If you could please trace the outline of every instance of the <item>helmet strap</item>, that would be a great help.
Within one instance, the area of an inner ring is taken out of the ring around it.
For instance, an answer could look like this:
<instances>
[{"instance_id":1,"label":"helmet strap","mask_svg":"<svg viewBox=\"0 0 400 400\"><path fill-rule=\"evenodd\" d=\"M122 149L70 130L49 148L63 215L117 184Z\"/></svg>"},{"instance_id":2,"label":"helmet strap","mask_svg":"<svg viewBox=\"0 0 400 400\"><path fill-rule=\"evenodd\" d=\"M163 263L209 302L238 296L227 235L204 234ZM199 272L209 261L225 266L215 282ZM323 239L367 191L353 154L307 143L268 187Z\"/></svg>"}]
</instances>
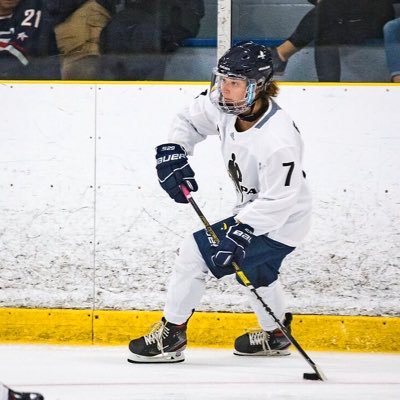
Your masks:
<instances>
[{"instance_id":1,"label":"helmet strap","mask_svg":"<svg viewBox=\"0 0 400 400\"><path fill-rule=\"evenodd\" d=\"M267 109L269 104L267 99L264 97L258 97L252 104L249 111L244 114L240 114L239 113L238 118L244 121L253 122L257 120L262 114L264 114ZM259 98L261 101L261 106L259 110L255 113L253 112L256 102Z\"/></svg>"}]
</instances>

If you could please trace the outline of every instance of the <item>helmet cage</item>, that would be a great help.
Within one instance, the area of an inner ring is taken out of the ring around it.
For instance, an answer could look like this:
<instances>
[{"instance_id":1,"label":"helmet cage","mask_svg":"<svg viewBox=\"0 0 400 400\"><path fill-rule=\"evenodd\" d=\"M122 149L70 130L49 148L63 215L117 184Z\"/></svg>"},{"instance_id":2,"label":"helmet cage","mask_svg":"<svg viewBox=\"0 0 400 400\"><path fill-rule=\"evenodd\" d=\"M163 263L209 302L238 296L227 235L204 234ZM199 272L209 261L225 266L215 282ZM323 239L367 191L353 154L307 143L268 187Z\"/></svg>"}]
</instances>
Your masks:
<instances>
[{"instance_id":1,"label":"helmet cage","mask_svg":"<svg viewBox=\"0 0 400 400\"><path fill-rule=\"evenodd\" d=\"M265 77L258 80L241 75L228 73L222 73L218 71L218 68L214 68L212 74L210 90L210 98L212 103L219 109L225 113L232 115L239 115L249 111L256 100L258 94L257 89L263 89L265 82ZM224 79L226 78L246 81L246 89L244 98L233 102L231 101L226 101L222 93L221 87Z\"/></svg>"}]
</instances>

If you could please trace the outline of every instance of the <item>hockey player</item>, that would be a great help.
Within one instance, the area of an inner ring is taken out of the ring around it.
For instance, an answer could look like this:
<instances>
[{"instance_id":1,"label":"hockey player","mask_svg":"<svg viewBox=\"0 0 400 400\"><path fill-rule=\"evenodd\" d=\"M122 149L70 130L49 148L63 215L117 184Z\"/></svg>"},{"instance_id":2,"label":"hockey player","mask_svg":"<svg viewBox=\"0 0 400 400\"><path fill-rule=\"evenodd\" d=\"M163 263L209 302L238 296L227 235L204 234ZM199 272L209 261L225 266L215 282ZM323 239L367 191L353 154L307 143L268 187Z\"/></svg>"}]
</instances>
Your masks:
<instances>
[{"instance_id":1,"label":"hockey player","mask_svg":"<svg viewBox=\"0 0 400 400\"><path fill-rule=\"evenodd\" d=\"M12 390L6 386L0 383L0 400L44 400L44 398L41 394L37 393L25 392L17 392Z\"/></svg>"},{"instance_id":2,"label":"hockey player","mask_svg":"<svg viewBox=\"0 0 400 400\"><path fill-rule=\"evenodd\" d=\"M133 340L129 344L131 362L178 362L184 360L187 323L193 311L199 303L205 288L205 277L209 272L218 279L234 272L231 262L237 262L265 302L290 331L291 313L285 313L284 297L279 277L279 269L284 258L295 249L310 228L311 198L302 167L303 145L299 131L287 113L280 108L273 98L279 93L276 83L272 81L273 69L270 49L248 41L234 46L221 57L214 71L209 96L205 91L176 116L169 135L169 143L158 146L156 150L157 171L160 184L177 203L187 203L179 187L182 183L191 191L198 190L193 171L188 162L187 156L192 155L195 145L210 135L219 135L226 168L236 188L237 202L232 216L212 225L221 242L216 246L211 246L205 230L198 231L186 238L182 244L170 282L162 320L154 326L149 334ZM236 339L234 354L254 356L272 356L287 355L290 343L258 300L249 293L250 302L262 329L244 334Z\"/></svg>"},{"instance_id":3,"label":"hockey player","mask_svg":"<svg viewBox=\"0 0 400 400\"><path fill-rule=\"evenodd\" d=\"M59 61L57 55L58 52L53 29L46 11L44 0L0 0L0 79L60 79L60 73Z\"/></svg>"}]
</instances>

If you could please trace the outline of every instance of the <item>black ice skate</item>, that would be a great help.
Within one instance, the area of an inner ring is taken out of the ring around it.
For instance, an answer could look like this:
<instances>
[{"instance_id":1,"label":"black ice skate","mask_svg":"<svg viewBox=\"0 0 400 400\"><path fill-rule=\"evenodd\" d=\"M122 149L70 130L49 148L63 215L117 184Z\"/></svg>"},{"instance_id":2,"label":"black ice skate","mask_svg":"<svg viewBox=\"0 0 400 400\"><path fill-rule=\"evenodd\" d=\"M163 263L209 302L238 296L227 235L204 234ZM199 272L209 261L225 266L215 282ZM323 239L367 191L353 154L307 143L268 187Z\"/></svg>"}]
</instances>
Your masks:
<instances>
[{"instance_id":1,"label":"black ice skate","mask_svg":"<svg viewBox=\"0 0 400 400\"><path fill-rule=\"evenodd\" d=\"M256 330L239 336L235 341L235 348L234 353L235 355L250 356L283 356L291 354L288 349L291 344L280 329L276 329L273 331ZM284 325L290 333L291 329L292 314L286 312Z\"/></svg>"},{"instance_id":2,"label":"black ice skate","mask_svg":"<svg viewBox=\"0 0 400 400\"><path fill-rule=\"evenodd\" d=\"M44 400L44 398L41 394L37 393L23 392L17 392L10 389L9 388L8 399L9 400Z\"/></svg>"},{"instance_id":3,"label":"black ice skate","mask_svg":"<svg viewBox=\"0 0 400 400\"><path fill-rule=\"evenodd\" d=\"M134 340L130 341L129 345L130 355L127 361L134 363L174 363L184 361L184 356L183 351L186 347L187 341L186 333L187 323L179 325L172 324L163 319L154 325L149 334Z\"/></svg>"}]
</instances>

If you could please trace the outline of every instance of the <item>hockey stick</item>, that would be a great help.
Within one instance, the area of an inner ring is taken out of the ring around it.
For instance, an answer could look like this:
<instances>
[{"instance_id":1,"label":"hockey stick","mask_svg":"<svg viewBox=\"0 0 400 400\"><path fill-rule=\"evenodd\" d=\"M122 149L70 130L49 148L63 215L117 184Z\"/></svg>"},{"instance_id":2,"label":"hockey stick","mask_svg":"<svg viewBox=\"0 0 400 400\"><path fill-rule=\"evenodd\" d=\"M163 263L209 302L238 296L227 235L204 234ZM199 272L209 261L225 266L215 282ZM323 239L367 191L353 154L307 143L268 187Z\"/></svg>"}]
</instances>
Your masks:
<instances>
[{"instance_id":1,"label":"hockey stick","mask_svg":"<svg viewBox=\"0 0 400 400\"><path fill-rule=\"evenodd\" d=\"M327 379L320 368L315 364L288 330L274 314L270 307L267 305L236 262L231 262L236 274L242 282L255 296L269 315L270 315L288 340L294 345L299 352L316 373L303 373L303 379L327 381ZM193 198L190 192L185 185L181 184L180 188L185 197L192 206L202 222L206 230L216 244L219 244L219 239L208 221Z\"/></svg>"}]
</instances>

